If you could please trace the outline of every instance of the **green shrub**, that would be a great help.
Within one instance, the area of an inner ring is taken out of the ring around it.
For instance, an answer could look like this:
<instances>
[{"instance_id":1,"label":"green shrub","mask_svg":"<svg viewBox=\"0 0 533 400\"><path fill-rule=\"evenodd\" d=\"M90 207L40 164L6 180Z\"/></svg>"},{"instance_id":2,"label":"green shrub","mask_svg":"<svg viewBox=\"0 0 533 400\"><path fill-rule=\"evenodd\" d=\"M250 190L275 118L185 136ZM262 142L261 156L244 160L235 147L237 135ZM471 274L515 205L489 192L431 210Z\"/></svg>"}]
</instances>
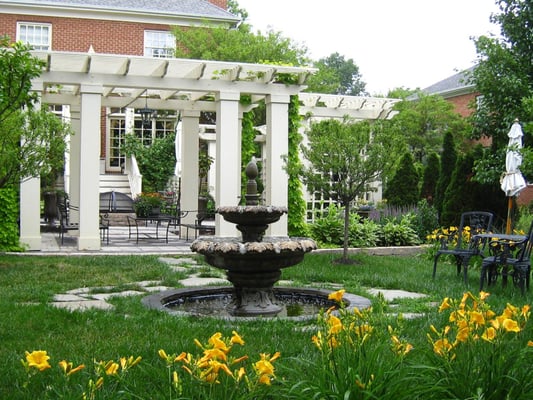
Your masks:
<instances>
[{"instance_id":1,"label":"green shrub","mask_svg":"<svg viewBox=\"0 0 533 400\"><path fill-rule=\"evenodd\" d=\"M438 214L436 208L428 203L425 199L418 203L414 221L413 222L413 226L419 238L425 238L429 234L439 227Z\"/></svg>"},{"instance_id":2,"label":"green shrub","mask_svg":"<svg viewBox=\"0 0 533 400\"><path fill-rule=\"evenodd\" d=\"M351 217L349 235L349 243L351 247L373 247L377 246L379 242L380 226L379 224L372 220L363 218L354 213Z\"/></svg>"},{"instance_id":3,"label":"green shrub","mask_svg":"<svg viewBox=\"0 0 533 400\"><path fill-rule=\"evenodd\" d=\"M323 213L322 217L317 219L310 226L311 237L319 243L324 244L342 245L343 243L344 222L339 208L334 205L330 205L327 211Z\"/></svg>"},{"instance_id":4,"label":"green shrub","mask_svg":"<svg viewBox=\"0 0 533 400\"><path fill-rule=\"evenodd\" d=\"M16 191L12 189L7 188L5 189L0 189L0 251L22 251L23 249L19 242L19 237L18 220L19 210Z\"/></svg>"},{"instance_id":5,"label":"green shrub","mask_svg":"<svg viewBox=\"0 0 533 400\"><path fill-rule=\"evenodd\" d=\"M408 246L420 244L420 239L413 227L414 223L415 215L411 213L402 216L400 222L390 220L382 226L381 245L384 246Z\"/></svg>"}]
</instances>

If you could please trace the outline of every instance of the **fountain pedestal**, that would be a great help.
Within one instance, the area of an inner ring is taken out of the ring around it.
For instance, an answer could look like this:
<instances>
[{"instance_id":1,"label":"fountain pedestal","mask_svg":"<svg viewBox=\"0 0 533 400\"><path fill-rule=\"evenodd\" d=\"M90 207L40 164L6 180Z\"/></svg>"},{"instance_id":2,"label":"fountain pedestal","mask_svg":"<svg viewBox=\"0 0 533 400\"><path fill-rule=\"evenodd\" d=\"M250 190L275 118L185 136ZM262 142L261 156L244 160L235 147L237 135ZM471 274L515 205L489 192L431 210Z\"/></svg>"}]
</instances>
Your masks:
<instances>
[{"instance_id":1,"label":"fountain pedestal","mask_svg":"<svg viewBox=\"0 0 533 400\"><path fill-rule=\"evenodd\" d=\"M303 260L304 254L316 249L316 244L312 239L304 238L272 237L263 237L268 225L279 220L282 214L287 213L287 208L283 207L267 206L258 205L255 180L257 176L257 166L253 163L249 163L246 169L246 174L248 178L246 200L247 206L238 206L220 207L216 210L226 221L236 224L238 229L242 234L242 238L201 237L194 241L191 246L192 250L204 255L206 262L215 267L226 270L227 277L234 287L234 297L228 311L233 316L276 316L282 308L276 304L272 295L273 287L281 275L281 269L297 264Z\"/></svg>"}]
</instances>

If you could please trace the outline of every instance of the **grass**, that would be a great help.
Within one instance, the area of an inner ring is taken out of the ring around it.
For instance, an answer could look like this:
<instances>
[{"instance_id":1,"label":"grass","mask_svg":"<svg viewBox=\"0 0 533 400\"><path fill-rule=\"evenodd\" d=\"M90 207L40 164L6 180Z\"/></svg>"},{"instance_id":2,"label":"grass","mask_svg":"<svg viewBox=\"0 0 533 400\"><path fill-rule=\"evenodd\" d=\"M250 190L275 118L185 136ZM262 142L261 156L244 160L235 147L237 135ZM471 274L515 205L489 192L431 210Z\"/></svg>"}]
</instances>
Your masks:
<instances>
[{"instance_id":1,"label":"grass","mask_svg":"<svg viewBox=\"0 0 533 400\"><path fill-rule=\"evenodd\" d=\"M135 393L141 398L168 398L168 384L165 380L165 367L158 355L158 349L165 349L168 353L193 352L196 348L192 340L196 338L203 342L218 330L228 337L234 329L244 338L249 356L280 351L279 373L287 381L297 381L302 372L291 367L295 360L310 360L317 356L310 340L313 329L301 322L268 320L240 322L190 317L178 317L145 308L141 303L142 296L119 297L109 300L115 307L110 311L92 310L81 312L69 312L49 305L54 295L82 287L103 287L134 288L133 282L149 280L162 281L162 285L180 287L179 282L186 274L173 272L155 256L44 257L40 256L0 256L0 351L0 398L25 399L29 393L19 387L27 375L19 362L26 351L45 349L51 357L52 365L63 359L92 366L93 360L116 359L121 356L143 356L142 367L132 371ZM477 294L479 282L479 269L472 268L469 273L469 281L467 287L451 264L439 263L436 280L431 279L432 262L421 256L371 256L360 254L352 256L358 262L352 266L333 263L338 256L329 254L311 254L299 265L283 270L282 280L292 280L292 286L306 286L332 288L339 284L349 292L369 297L368 288L400 289L428 294L426 298L399 300L394 308L377 297L372 297L374 308L392 312L424 312L424 317L405 322L407 338L416 346L425 343L425 335L419 332L427 332L431 323L439 317L436 306L446 297L460 298L467 289ZM510 284L507 288L493 287L489 302L495 308L502 308L508 303L519 306L531 302L531 293L522 294ZM207 267L201 267L202 275L209 275Z\"/></svg>"}]
</instances>

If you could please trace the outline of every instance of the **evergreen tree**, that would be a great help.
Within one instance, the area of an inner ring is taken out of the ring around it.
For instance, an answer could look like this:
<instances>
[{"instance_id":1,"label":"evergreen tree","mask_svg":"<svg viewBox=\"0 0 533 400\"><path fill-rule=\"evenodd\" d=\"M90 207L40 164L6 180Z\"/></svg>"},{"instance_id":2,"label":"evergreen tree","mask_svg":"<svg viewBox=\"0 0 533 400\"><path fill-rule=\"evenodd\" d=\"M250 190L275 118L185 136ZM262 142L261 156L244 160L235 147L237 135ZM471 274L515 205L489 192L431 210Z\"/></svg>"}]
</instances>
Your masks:
<instances>
[{"instance_id":1,"label":"evergreen tree","mask_svg":"<svg viewBox=\"0 0 533 400\"><path fill-rule=\"evenodd\" d=\"M433 152L429 156L424 170L420 198L426 200L429 205L433 205L435 200L437 184L438 182L440 171L440 162L439 158L437 154Z\"/></svg>"},{"instance_id":2,"label":"evergreen tree","mask_svg":"<svg viewBox=\"0 0 533 400\"><path fill-rule=\"evenodd\" d=\"M418 187L419 177L414 165L414 160L410 152L406 152L400 161L400 163L396 172L385 190L384 196L387 200L388 204L401 207L404 206L411 206L417 204L419 197L419 191Z\"/></svg>"},{"instance_id":3,"label":"evergreen tree","mask_svg":"<svg viewBox=\"0 0 533 400\"><path fill-rule=\"evenodd\" d=\"M447 132L444 137L442 154L441 155L440 172L436 190L435 202L434 203L439 215L441 215L443 210L443 203L446 190L451 180L452 174L455 168L457 157L457 155L454 143L453 136L450 132Z\"/></svg>"},{"instance_id":4,"label":"evergreen tree","mask_svg":"<svg viewBox=\"0 0 533 400\"><path fill-rule=\"evenodd\" d=\"M476 193L478 184L472 180L472 170L474 162L473 155L470 153L461 156L457 159L456 166L452 174L450 182L445 192L441 217L441 225L446 226L455 226L459 225L461 213L468 211L472 211L475 207L473 203L473 198L472 193Z\"/></svg>"}]
</instances>

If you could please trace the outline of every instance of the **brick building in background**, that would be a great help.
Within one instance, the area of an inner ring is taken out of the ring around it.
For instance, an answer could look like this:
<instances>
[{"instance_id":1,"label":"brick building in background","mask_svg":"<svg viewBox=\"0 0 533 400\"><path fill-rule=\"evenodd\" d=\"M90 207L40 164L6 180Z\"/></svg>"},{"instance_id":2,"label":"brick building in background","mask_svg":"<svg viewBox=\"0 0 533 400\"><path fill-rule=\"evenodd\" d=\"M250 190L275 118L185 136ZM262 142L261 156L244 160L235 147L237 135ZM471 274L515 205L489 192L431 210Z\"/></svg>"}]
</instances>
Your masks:
<instances>
[{"instance_id":1,"label":"brick building in background","mask_svg":"<svg viewBox=\"0 0 533 400\"><path fill-rule=\"evenodd\" d=\"M480 101L481 97L480 93L476 90L475 85L467 82L468 73L475 69L474 66L464 71L460 72L434 84L422 90L425 94L432 95L438 95L454 105L455 111L465 118L472 114L472 106L476 104ZM528 182L528 186L520 192L516 199L518 205L529 205L533 200L533 186ZM480 138L479 142L485 146L490 146L491 142L490 138Z\"/></svg>"},{"instance_id":2,"label":"brick building in background","mask_svg":"<svg viewBox=\"0 0 533 400\"><path fill-rule=\"evenodd\" d=\"M0 0L0 35L7 35L13 40L20 40L30 43L35 50L109 54L166 58L173 57L177 43L172 33L174 27L188 28L207 24L231 27L240 22L239 18L227 11L227 0L154 0L148 1L134 0ZM153 139L175 131L178 116L175 110L171 112L167 110L155 117L149 127L143 125L138 110L103 108L101 120L101 191L118 190L129 193L125 183L118 183L116 177L106 178L107 174L116 175L122 172L125 156L119 151L125 135L132 125L135 134L142 139L145 144L150 144ZM59 114L68 117L68 110L60 106L56 106L52 109ZM134 121L127 123L127 118Z\"/></svg>"}]
</instances>

